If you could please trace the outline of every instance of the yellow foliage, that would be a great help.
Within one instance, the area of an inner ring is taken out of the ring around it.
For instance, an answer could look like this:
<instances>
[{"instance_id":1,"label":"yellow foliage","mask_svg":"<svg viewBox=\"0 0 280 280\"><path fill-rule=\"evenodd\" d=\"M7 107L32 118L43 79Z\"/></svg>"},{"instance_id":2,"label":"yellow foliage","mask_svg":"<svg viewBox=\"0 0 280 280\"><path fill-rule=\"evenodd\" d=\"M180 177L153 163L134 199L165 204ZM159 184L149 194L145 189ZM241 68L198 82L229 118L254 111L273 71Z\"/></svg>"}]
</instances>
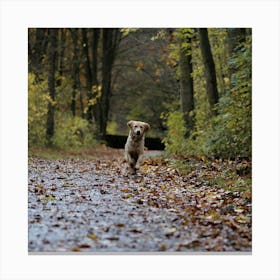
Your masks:
<instances>
[{"instance_id":1,"label":"yellow foliage","mask_svg":"<svg viewBox=\"0 0 280 280\"><path fill-rule=\"evenodd\" d=\"M141 61L139 61L135 63L136 69L136 71L141 71L143 69L144 65L145 64Z\"/></svg>"},{"instance_id":2,"label":"yellow foliage","mask_svg":"<svg viewBox=\"0 0 280 280\"><path fill-rule=\"evenodd\" d=\"M48 89L47 80L36 82L35 78L36 78L34 74L30 73L28 75L28 141L29 145L33 145L42 146L45 144L45 135L47 112L47 108L48 104L51 100L48 93Z\"/></svg>"}]
</instances>

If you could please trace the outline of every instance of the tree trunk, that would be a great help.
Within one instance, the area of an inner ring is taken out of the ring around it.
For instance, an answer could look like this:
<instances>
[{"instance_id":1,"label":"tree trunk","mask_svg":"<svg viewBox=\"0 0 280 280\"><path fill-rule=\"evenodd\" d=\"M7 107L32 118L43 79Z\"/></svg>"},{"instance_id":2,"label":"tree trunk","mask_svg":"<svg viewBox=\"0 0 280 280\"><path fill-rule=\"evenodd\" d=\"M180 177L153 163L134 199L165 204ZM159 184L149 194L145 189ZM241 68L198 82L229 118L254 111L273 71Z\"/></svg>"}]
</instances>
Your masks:
<instances>
[{"instance_id":1,"label":"tree trunk","mask_svg":"<svg viewBox=\"0 0 280 280\"><path fill-rule=\"evenodd\" d=\"M241 43L245 42L246 38L246 29L244 28L229 28L227 34L228 35L227 40L227 47L229 60L233 57L235 53L239 52L241 44ZM234 86L233 80L232 77L235 71L236 70L234 65L230 63L229 62L228 72L230 83L230 88L233 88Z\"/></svg>"},{"instance_id":2,"label":"tree trunk","mask_svg":"<svg viewBox=\"0 0 280 280\"><path fill-rule=\"evenodd\" d=\"M78 53L79 49L78 42L78 29L72 28L70 30L73 42L74 49L73 54L73 75L72 73L73 81L72 91L71 102L71 111L73 116L77 115L76 114L76 94L78 89L79 91L80 87L80 79L79 74L80 76L79 69L79 62Z\"/></svg>"},{"instance_id":3,"label":"tree trunk","mask_svg":"<svg viewBox=\"0 0 280 280\"><path fill-rule=\"evenodd\" d=\"M64 73L64 59L66 40L66 29L62 28L59 28L58 33L58 52L57 50L58 56L58 60L57 64L58 64L57 68L59 76L56 82L57 86L60 86L62 82L62 78Z\"/></svg>"},{"instance_id":4,"label":"tree trunk","mask_svg":"<svg viewBox=\"0 0 280 280\"><path fill-rule=\"evenodd\" d=\"M99 91L98 90L98 46L100 35L100 29L96 28L93 29L92 46L92 85L95 91L94 94L94 98L96 98L96 104L93 105L91 109L92 110L96 125L97 123L97 126L100 122L99 118L100 114L100 100L98 96Z\"/></svg>"},{"instance_id":5,"label":"tree trunk","mask_svg":"<svg viewBox=\"0 0 280 280\"><path fill-rule=\"evenodd\" d=\"M246 36L246 29L244 28L229 28L227 34L228 52L230 57L236 50L237 52L238 48L242 42L245 42Z\"/></svg>"},{"instance_id":6,"label":"tree trunk","mask_svg":"<svg viewBox=\"0 0 280 280\"><path fill-rule=\"evenodd\" d=\"M48 146L52 146L52 139L54 135L54 115L55 109L54 105L55 99L55 78L56 60L57 44L57 40L58 30L54 28L52 28L49 32L49 36L48 57L48 84L49 94L50 100L48 104L47 120L46 127L46 141Z\"/></svg>"},{"instance_id":7,"label":"tree trunk","mask_svg":"<svg viewBox=\"0 0 280 280\"><path fill-rule=\"evenodd\" d=\"M93 97L92 92L92 73L90 63L89 51L88 36L88 29L82 28L82 32L83 48L85 59L85 65L86 79L87 97L88 101L87 112L87 119L90 123L91 122L93 121L93 117L92 108L91 104L90 104Z\"/></svg>"},{"instance_id":8,"label":"tree trunk","mask_svg":"<svg viewBox=\"0 0 280 280\"><path fill-rule=\"evenodd\" d=\"M185 122L188 132L192 129L194 124L193 120L190 116L190 112L194 109L194 100L193 96L194 92L193 87L192 69L191 54L191 38L187 38L186 40L180 40L179 59L180 82L180 100L181 110L184 114ZM187 44L187 46L183 46L183 42Z\"/></svg>"},{"instance_id":9,"label":"tree trunk","mask_svg":"<svg viewBox=\"0 0 280 280\"><path fill-rule=\"evenodd\" d=\"M216 73L215 66L211 50L210 43L209 41L207 28L199 28L199 31L200 45L202 57L205 69L206 83L206 88L210 107L213 113L216 114L215 107L214 107L218 102L219 97L217 87Z\"/></svg>"},{"instance_id":10,"label":"tree trunk","mask_svg":"<svg viewBox=\"0 0 280 280\"><path fill-rule=\"evenodd\" d=\"M111 85L112 69L117 47L119 42L120 34L118 29L106 28L103 31L103 40L102 49L103 53L102 60L102 90L101 101L100 124L100 133L102 138L105 139L108 118L109 108L109 103L111 95Z\"/></svg>"},{"instance_id":11,"label":"tree trunk","mask_svg":"<svg viewBox=\"0 0 280 280\"><path fill-rule=\"evenodd\" d=\"M35 39L34 43L32 46L29 37L29 47L30 45L29 52L29 58L30 60L29 67L28 71L31 72L35 73L37 79L41 80L40 75L43 70L43 65L42 63L45 52L46 54L48 43L48 39L47 41L48 35L48 29L44 28L36 28ZM32 32L30 28L28 33Z\"/></svg>"}]
</instances>

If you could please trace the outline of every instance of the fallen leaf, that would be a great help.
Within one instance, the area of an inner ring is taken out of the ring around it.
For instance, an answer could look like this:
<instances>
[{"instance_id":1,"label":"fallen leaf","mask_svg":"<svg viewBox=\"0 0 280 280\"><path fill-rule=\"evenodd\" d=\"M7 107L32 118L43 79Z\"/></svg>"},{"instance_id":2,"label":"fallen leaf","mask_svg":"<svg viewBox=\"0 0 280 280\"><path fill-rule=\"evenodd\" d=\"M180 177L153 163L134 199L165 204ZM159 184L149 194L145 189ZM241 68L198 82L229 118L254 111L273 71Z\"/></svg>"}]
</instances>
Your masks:
<instances>
[{"instance_id":1,"label":"fallen leaf","mask_svg":"<svg viewBox=\"0 0 280 280\"><path fill-rule=\"evenodd\" d=\"M55 196L51 195L46 195L44 198L44 200L51 201L55 200L57 198Z\"/></svg>"},{"instance_id":2,"label":"fallen leaf","mask_svg":"<svg viewBox=\"0 0 280 280\"><path fill-rule=\"evenodd\" d=\"M127 189L121 189L121 192L128 193L131 191Z\"/></svg>"},{"instance_id":3,"label":"fallen leaf","mask_svg":"<svg viewBox=\"0 0 280 280\"><path fill-rule=\"evenodd\" d=\"M125 224L120 223L115 226L119 227L125 227Z\"/></svg>"},{"instance_id":4,"label":"fallen leaf","mask_svg":"<svg viewBox=\"0 0 280 280\"><path fill-rule=\"evenodd\" d=\"M250 222L250 217L243 215L240 215L234 219L239 223L243 223L242 224Z\"/></svg>"},{"instance_id":5,"label":"fallen leaf","mask_svg":"<svg viewBox=\"0 0 280 280\"><path fill-rule=\"evenodd\" d=\"M165 236L167 237L171 237L177 230L177 228L173 227L172 228L168 228L165 232Z\"/></svg>"},{"instance_id":6,"label":"fallen leaf","mask_svg":"<svg viewBox=\"0 0 280 280\"><path fill-rule=\"evenodd\" d=\"M241 213L245 211L244 210L242 207L238 207L233 210L237 213Z\"/></svg>"},{"instance_id":7,"label":"fallen leaf","mask_svg":"<svg viewBox=\"0 0 280 280\"><path fill-rule=\"evenodd\" d=\"M107 237L109 238L105 238L111 241L118 241L120 239L117 237Z\"/></svg>"},{"instance_id":8,"label":"fallen leaf","mask_svg":"<svg viewBox=\"0 0 280 280\"><path fill-rule=\"evenodd\" d=\"M91 239L95 240L99 237L97 235L93 234L88 234L87 237Z\"/></svg>"},{"instance_id":9,"label":"fallen leaf","mask_svg":"<svg viewBox=\"0 0 280 280\"><path fill-rule=\"evenodd\" d=\"M130 231L130 232L135 233L141 233L143 232L139 229L133 229L131 230Z\"/></svg>"},{"instance_id":10,"label":"fallen leaf","mask_svg":"<svg viewBox=\"0 0 280 280\"><path fill-rule=\"evenodd\" d=\"M81 251L80 248L76 247L73 247L71 250L74 252L80 252Z\"/></svg>"},{"instance_id":11,"label":"fallen leaf","mask_svg":"<svg viewBox=\"0 0 280 280\"><path fill-rule=\"evenodd\" d=\"M127 199L133 196L131 195L133 194L129 193L123 196L122 197L122 198Z\"/></svg>"},{"instance_id":12,"label":"fallen leaf","mask_svg":"<svg viewBox=\"0 0 280 280\"><path fill-rule=\"evenodd\" d=\"M92 247L88 244L83 244L79 245L79 248L90 248Z\"/></svg>"}]
</instances>

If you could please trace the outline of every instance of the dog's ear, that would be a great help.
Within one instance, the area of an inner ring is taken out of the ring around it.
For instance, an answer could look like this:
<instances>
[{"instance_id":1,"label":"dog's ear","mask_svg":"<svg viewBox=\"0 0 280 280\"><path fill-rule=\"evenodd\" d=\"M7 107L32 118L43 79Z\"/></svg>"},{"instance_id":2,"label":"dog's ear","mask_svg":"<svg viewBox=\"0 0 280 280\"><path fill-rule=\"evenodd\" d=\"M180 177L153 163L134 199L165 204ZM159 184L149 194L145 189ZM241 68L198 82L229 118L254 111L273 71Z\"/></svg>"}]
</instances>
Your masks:
<instances>
[{"instance_id":1,"label":"dog's ear","mask_svg":"<svg viewBox=\"0 0 280 280\"><path fill-rule=\"evenodd\" d=\"M146 132L150 129L150 125L148 123L144 123L145 131Z\"/></svg>"},{"instance_id":2,"label":"dog's ear","mask_svg":"<svg viewBox=\"0 0 280 280\"><path fill-rule=\"evenodd\" d=\"M133 124L134 121L132 120L128 122L127 125L127 126L131 128Z\"/></svg>"}]
</instances>

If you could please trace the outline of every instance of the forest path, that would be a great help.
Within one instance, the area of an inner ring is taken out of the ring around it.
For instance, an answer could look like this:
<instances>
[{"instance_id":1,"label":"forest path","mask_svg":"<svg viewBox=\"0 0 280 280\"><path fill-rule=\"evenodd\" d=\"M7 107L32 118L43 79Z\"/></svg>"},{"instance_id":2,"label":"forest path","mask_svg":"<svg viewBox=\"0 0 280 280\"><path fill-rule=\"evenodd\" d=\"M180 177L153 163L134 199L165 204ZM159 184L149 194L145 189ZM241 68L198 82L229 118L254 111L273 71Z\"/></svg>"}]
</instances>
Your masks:
<instances>
[{"instance_id":1,"label":"forest path","mask_svg":"<svg viewBox=\"0 0 280 280\"><path fill-rule=\"evenodd\" d=\"M160 252L164 251L175 252L212 251L251 251L251 211L250 194L233 193L220 188L209 186L201 180L201 171L206 172L204 166L196 163L195 169L186 175L179 174L178 170L171 165L169 159L158 158L161 152L150 150L137 176L127 175L122 150L111 150L106 154L98 155L92 159L46 159L35 157L29 157L28 213L29 223L29 252ZM217 167L211 167L212 171L218 172Z\"/></svg>"}]
</instances>

